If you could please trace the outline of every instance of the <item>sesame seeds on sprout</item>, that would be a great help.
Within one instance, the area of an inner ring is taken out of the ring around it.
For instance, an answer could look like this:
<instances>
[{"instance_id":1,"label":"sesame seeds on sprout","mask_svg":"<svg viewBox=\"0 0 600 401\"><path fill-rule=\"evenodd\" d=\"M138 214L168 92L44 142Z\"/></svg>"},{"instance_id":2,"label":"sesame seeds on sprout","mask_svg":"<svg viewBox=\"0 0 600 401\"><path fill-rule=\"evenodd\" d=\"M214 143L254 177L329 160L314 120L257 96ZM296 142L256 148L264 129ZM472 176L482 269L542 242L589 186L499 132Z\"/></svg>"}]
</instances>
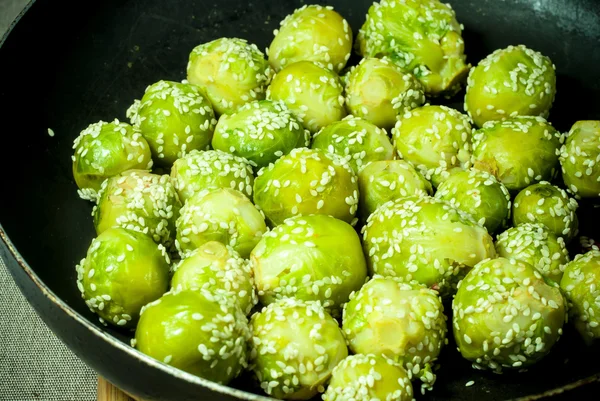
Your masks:
<instances>
[{"instance_id":1,"label":"sesame seeds on sprout","mask_svg":"<svg viewBox=\"0 0 600 401\"><path fill-rule=\"evenodd\" d=\"M560 151L560 160L562 171L563 180L567 190L578 199L600 197L600 121L578 121L572 127L566 137L566 140Z\"/></svg>"}]
</instances>

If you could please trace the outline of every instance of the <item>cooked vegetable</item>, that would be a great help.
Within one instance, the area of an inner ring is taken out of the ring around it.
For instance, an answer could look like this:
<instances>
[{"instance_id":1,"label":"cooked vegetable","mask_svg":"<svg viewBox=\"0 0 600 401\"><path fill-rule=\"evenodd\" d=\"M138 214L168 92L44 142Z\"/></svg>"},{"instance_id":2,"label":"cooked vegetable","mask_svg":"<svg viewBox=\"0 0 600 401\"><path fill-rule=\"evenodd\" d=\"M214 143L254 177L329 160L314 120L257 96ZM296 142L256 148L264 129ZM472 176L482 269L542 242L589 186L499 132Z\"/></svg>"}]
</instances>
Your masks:
<instances>
[{"instance_id":1,"label":"cooked vegetable","mask_svg":"<svg viewBox=\"0 0 600 401\"><path fill-rule=\"evenodd\" d=\"M549 58L522 45L497 50L480 62L478 66L472 69L468 78L464 108L476 124L481 127L488 121L496 121L518 116L539 116L547 119L556 93L556 80L555 67Z\"/></svg>"},{"instance_id":2,"label":"cooked vegetable","mask_svg":"<svg viewBox=\"0 0 600 401\"><path fill-rule=\"evenodd\" d=\"M181 210L181 216L176 220L177 235L176 246L182 256L210 241L217 241L230 246L243 258L247 258L262 236L267 230L263 214L254 206L248 198L238 191L226 188L222 188L206 193L199 193L188 200Z\"/></svg>"},{"instance_id":3,"label":"cooked vegetable","mask_svg":"<svg viewBox=\"0 0 600 401\"><path fill-rule=\"evenodd\" d=\"M473 366L478 369L489 369L499 373L506 368L520 370L531 366L547 355L562 334L562 327L566 317L566 303L557 284L551 285L547 284L540 273L529 264L512 259L498 258L481 262L470 271L460 285L453 303L453 319L454 337L462 356L473 362Z\"/></svg>"},{"instance_id":4,"label":"cooked vegetable","mask_svg":"<svg viewBox=\"0 0 600 401\"><path fill-rule=\"evenodd\" d=\"M363 242L369 268L372 273L387 276L398 277L405 282L416 281L437 290L444 296L451 295L458 282L473 266L482 260L495 256L493 240L484 227L478 225L471 216L453 207L449 203L427 196L403 198L389 202L383 205L370 215L364 228Z\"/></svg>"},{"instance_id":5,"label":"cooked vegetable","mask_svg":"<svg viewBox=\"0 0 600 401\"><path fill-rule=\"evenodd\" d=\"M437 0L381 0L379 3L375 2L370 8L366 17L366 21L357 36L358 53L365 57L378 57L387 56L400 65L406 71L412 73L421 81L428 95L451 95L458 91L470 68L465 62L464 41L461 36L462 28L455 18L455 13L449 4L444 4Z\"/></svg>"},{"instance_id":6,"label":"cooked vegetable","mask_svg":"<svg viewBox=\"0 0 600 401\"><path fill-rule=\"evenodd\" d=\"M381 59L375 58L366 58L361 60L358 66L352 68L346 78L346 104L349 111L354 115L365 119L384 129L390 129L394 127L397 117L412 109L422 106L425 102L424 90L421 84L412 74L403 72L401 68L392 61L386 58Z\"/></svg>"},{"instance_id":7,"label":"cooked vegetable","mask_svg":"<svg viewBox=\"0 0 600 401\"><path fill-rule=\"evenodd\" d=\"M318 5L305 5L284 18L279 29L274 32L275 36L269 48L268 54L271 66L277 71L290 64L300 61L312 61L321 63L329 69L338 72L343 69L350 56L352 48L352 31L347 21L330 6L325 7Z\"/></svg>"},{"instance_id":8,"label":"cooked vegetable","mask_svg":"<svg viewBox=\"0 0 600 401\"><path fill-rule=\"evenodd\" d=\"M79 195L84 199L97 201L97 192L104 180L127 170L134 169L150 169L152 165L151 153L148 144L141 134L130 125L116 119L109 123L102 121L90 125L75 139L73 147L72 166L73 175L76 183L79 188Z\"/></svg>"},{"instance_id":9,"label":"cooked vegetable","mask_svg":"<svg viewBox=\"0 0 600 401\"><path fill-rule=\"evenodd\" d=\"M474 167L494 175L506 186L509 191L518 191L531 184L553 178L557 174L559 148L564 139L563 135L555 130L547 121L540 117L522 117L509 118L501 122L490 121L473 134L473 151Z\"/></svg>"},{"instance_id":10,"label":"cooked vegetable","mask_svg":"<svg viewBox=\"0 0 600 401\"><path fill-rule=\"evenodd\" d=\"M189 82L200 87L212 104L215 111L218 115L232 113L248 101L264 99L266 86L270 83L272 71L262 52L253 44L249 44L246 40L235 38L221 38L195 47L190 54L187 69L187 78Z\"/></svg>"},{"instance_id":11,"label":"cooked vegetable","mask_svg":"<svg viewBox=\"0 0 600 401\"><path fill-rule=\"evenodd\" d=\"M436 377L433 371L436 360L445 341L447 328L442 302L437 292L415 282L406 283L397 278L376 276L357 292L344 307L343 326L351 351L357 354L371 354L383 355L403 365L410 379L420 378L424 389L431 389Z\"/></svg>"},{"instance_id":12,"label":"cooked vegetable","mask_svg":"<svg viewBox=\"0 0 600 401\"><path fill-rule=\"evenodd\" d=\"M181 201L185 202L195 194L202 192L203 193L216 189L223 188L236 189L251 199L254 180L253 171L249 161L244 158L235 156L228 153L216 150L208 151L193 151L175 162L171 171L172 181Z\"/></svg>"},{"instance_id":13,"label":"cooked vegetable","mask_svg":"<svg viewBox=\"0 0 600 401\"><path fill-rule=\"evenodd\" d=\"M251 350L250 357L251 366L263 390L269 395L280 399L309 400L314 396L325 391L325 387L335 366L347 357L348 352L344 337L337 323L322 307L318 302L308 302L287 298L271 304L258 313L254 314L251 320L252 337L250 343Z\"/></svg>"},{"instance_id":14,"label":"cooked vegetable","mask_svg":"<svg viewBox=\"0 0 600 401\"><path fill-rule=\"evenodd\" d=\"M144 305L159 298L168 290L169 278L169 259L164 248L142 233L121 228L111 228L106 230L93 240L85 258L76 266L77 276L77 286L90 310L100 316L101 323L130 328L134 328L138 320L140 311Z\"/></svg>"},{"instance_id":15,"label":"cooked vegetable","mask_svg":"<svg viewBox=\"0 0 600 401\"><path fill-rule=\"evenodd\" d=\"M472 129L468 117L453 109L443 106L424 106L407 112L399 118L392 132L396 148L400 157L414 165L422 174L436 186L450 175L448 171L456 167L468 168L471 160L471 135Z\"/></svg>"},{"instance_id":16,"label":"cooked vegetable","mask_svg":"<svg viewBox=\"0 0 600 401\"><path fill-rule=\"evenodd\" d=\"M284 102L294 114L302 123L304 127L314 133L334 122L340 120L347 115L344 105L343 89L338 76L334 72L311 61L300 61L289 65L276 74L271 84L267 90L267 99Z\"/></svg>"},{"instance_id":17,"label":"cooked vegetable","mask_svg":"<svg viewBox=\"0 0 600 401\"><path fill-rule=\"evenodd\" d=\"M312 143L311 148L316 149L320 149L326 152L334 153L345 159L353 170L357 173L370 162L380 160L390 160L394 158L394 149L385 131L373 124L358 117L348 116L341 121L333 123L320 130L314 137Z\"/></svg>"},{"instance_id":18,"label":"cooked vegetable","mask_svg":"<svg viewBox=\"0 0 600 401\"><path fill-rule=\"evenodd\" d=\"M260 300L264 306L284 297L289 297L306 301L318 301L334 315L338 316L342 306L348 300L351 292L358 290L364 284L367 274L367 269L358 234L349 224L329 216L319 215L291 217L264 236L252 252L250 259Z\"/></svg>"},{"instance_id":19,"label":"cooked vegetable","mask_svg":"<svg viewBox=\"0 0 600 401\"><path fill-rule=\"evenodd\" d=\"M332 216L350 223L354 222L354 218L358 204L358 186L356 176L345 160L334 154L329 154L317 149L298 148L293 150L287 155L282 157L272 164L259 171L254 185L254 202L264 213L267 219L274 225L281 224L286 218L298 215L323 214Z\"/></svg>"},{"instance_id":20,"label":"cooked vegetable","mask_svg":"<svg viewBox=\"0 0 600 401\"><path fill-rule=\"evenodd\" d=\"M578 121L572 127L566 137L566 143L561 147L560 158L563 180L568 190L577 198L591 198L600 197L600 168L598 163L600 160L600 121Z\"/></svg>"},{"instance_id":21,"label":"cooked vegetable","mask_svg":"<svg viewBox=\"0 0 600 401\"><path fill-rule=\"evenodd\" d=\"M213 148L219 150L243 157L259 168L266 166L297 147L305 147L310 145L310 133L302 127L300 122L296 119L284 103L265 100L247 103L231 115L224 115L220 118L216 128L212 143Z\"/></svg>"},{"instance_id":22,"label":"cooked vegetable","mask_svg":"<svg viewBox=\"0 0 600 401\"><path fill-rule=\"evenodd\" d=\"M170 291L156 301L145 306L136 330L134 344L142 352L160 361L200 377L226 385L247 366L247 342L250 337L250 332L247 320L241 310L233 299L212 294L207 290L185 291Z\"/></svg>"}]
</instances>

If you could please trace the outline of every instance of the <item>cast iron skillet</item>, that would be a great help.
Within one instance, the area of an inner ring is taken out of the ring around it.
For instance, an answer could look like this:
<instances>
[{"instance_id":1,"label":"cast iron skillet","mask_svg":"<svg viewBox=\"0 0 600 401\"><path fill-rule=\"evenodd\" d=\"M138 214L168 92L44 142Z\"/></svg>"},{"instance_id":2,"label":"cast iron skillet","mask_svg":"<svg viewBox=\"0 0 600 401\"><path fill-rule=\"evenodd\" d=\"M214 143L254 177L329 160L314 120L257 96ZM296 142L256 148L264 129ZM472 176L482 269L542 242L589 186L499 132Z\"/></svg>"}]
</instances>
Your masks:
<instances>
[{"instance_id":1,"label":"cast iron skillet","mask_svg":"<svg viewBox=\"0 0 600 401\"><path fill-rule=\"evenodd\" d=\"M128 346L129 334L100 326L96 317L87 310L75 285L75 264L83 257L94 234L90 204L78 198L70 167L71 143L82 128L101 119L125 118L124 113L134 98L139 98L147 85L161 79L183 80L189 51L198 44L223 36L245 38L265 49L272 37L272 31L286 14L302 4L302 0L106 0L95 2L67 0L38 0L22 16L0 49L0 101L2 105L0 156L4 170L0 200L0 252L24 294L53 331L90 366L126 391L149 400L264 400L248 376L237 379L232 388L220 386L178 371L147 357ZM600 119L600 3L594 0L450 0L464 26L469 61L475 63L498 47L523 43L551 57L558 69L558 96L550 120L564 132L577 119ZM422 400L501 400L525 397L529 400L600 379L599 350L586 348L569 328L563 338L552 354L528 373L496 375L474 371L456 352L452 339L441 357L442 368L434 391ZM329 0L357 31L372 0ZM592 235L599 216L590 205L584 205L579 213L583 234ZM461 94L450 104L461 109ZM52 128L57 136L48 137L47 128ZM464 387L469 380L476 381L473 387Z\"/></svg>"}]
</instances>

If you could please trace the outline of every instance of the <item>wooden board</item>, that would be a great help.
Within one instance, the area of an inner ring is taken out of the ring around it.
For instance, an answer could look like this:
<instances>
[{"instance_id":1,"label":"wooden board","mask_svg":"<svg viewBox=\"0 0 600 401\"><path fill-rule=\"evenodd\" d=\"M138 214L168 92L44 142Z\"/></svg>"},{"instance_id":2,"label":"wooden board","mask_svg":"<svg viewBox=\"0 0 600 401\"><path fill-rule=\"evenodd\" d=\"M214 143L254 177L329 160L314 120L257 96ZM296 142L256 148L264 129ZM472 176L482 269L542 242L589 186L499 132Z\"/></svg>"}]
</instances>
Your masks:
<instances>
[{"instance_id":1,"label":"wooden board","mask_svg":"<svg viewBox=\"0 0 600 401\"><path fill-rule=\"evenodd\" d=\"M131 397L101 377L99 375L98 379L97 394L97 401L142 401L144 400L137 400Z\"/></svg>"}]
</instances>

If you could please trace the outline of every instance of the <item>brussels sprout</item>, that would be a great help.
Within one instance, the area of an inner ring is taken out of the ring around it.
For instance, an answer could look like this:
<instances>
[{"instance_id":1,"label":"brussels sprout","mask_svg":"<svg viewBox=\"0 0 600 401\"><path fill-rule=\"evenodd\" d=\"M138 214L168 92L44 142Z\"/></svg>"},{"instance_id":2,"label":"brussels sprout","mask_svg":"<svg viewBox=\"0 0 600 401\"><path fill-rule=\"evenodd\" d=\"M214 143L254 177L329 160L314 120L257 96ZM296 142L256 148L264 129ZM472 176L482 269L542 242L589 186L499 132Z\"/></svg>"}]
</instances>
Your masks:
<instances>
[{"instance_id":1,"label":"brussels sprout","mask_svg":"<svg viewBox=\"0 0 600 401\"><path fill-rule=\"evenodd\" d=\"M248 352L246 343L251 335L246 317L233 299L215 295L205 290L171 291L143 308L133 343L140 351L160 361L200 377L226 385L241 372L247 365Z\"/></svg>"},{"instance_id":2,"label":"brussels sprout","mask_svg":"<svg viewBox=\"0 0 600 401\"><path fill-rule=\"evenodd\" d=\"M267 90L267 99L283 101L302 123L304 127L314 133L334 122L340 120L347 115L344 105L343 88L337 74L311 61L301 61L289 65L275 75L271 84Z\"/></svg>"},{"instance_id":3,"label":"brussels sprout","mask_svg":"<svg viewBox=\"0 0 600 401\"><path fill-rule=\"evenodd\" d=\"M100 316L100 322L104 324L108 323L133 329L138 321L140 311L144 305L159 298L168 290L169 278L169 259L163 246L155 244L147 235L122 228L109 228L93 240L85 258L76 266L77 276L77 286L90 310Z\"/></svg>"},{"instance_id":4,"label":"brussels sprout","mask_svg":"<svg viewBox=\"0 0 600 401\"><path fill-rule=\"evenodd\" d=\"M347 357L348 352L344 337L336 321L322 307L318 302L306 302L295 299L287 298L271 304L252 316L251 323L252 337L250 343L250 360L252 368L263 390L269 395L280 399L309 400L314 396L325 391L325 386L335 366Z\"/></svg>"},{"instance_id":5,"label":"brussels sprout","mask_svg":"<svg viewBox=\"0 0 600 401\"><path fill-rule=\"evenodd\" d=\"M406 282L415 280L441 292L445 296L450 295L458 282L473 266L482 260L495 256L493 240L484 227L478 225L471 216L455 208L446 202L426 196L403 198L389 202L383 205L370 215L363 230L363 242L370 271L379 275L398 277Z\"/></svg>"},{"instance_id":6,"label":"brussels sprout","mask_svg":"<svg viewBox=\"0 0 600 401\"><path fill-rule=\"evenodd\" d=\"M262 52L253 44L249 44L246 40L235 38L221 38L195 47L190 54L187 69L187 78L189 82L200 87L210 101L217 115L228 114L233 112L248 101L264 99L265 89L272 77L272 71Z\"/></svg>"},{"instance_id":7,"label":"brussels sprout","mask_svg":"<svg viewBox=\"0 0 600 401\"><path fill-rule=\"evenodd\" d=\"M559 159L561 164L563 180L568 190L577 198L589 198L600 197L600 168L598 162L600 159L600 121L578 121L572 127L566 138L566 143L562 146Z\"/></svg>"},{"instance_id":8,"label":"brussels sprout","mask_svg":"<svg viewBox=\"0 0 600 401\"><path fill-rule=\"evenodd\" d=\"M497 180L495 176L483 171L471 170L454 172L445 181L440 184L435 195L436 198L447 201L455 207L471 215L491 233L505 227L510 219L511 207L511 200L509 192L504 185Z\"/></svg>"},{"instance_id":9,"label":"brussels sprout","mask_svg":"<svg viewBox=\"0 0 600 401\"><path fill-rule=\"evenodd\" d=\"M540 224L534 224L527 223L511 228L497 236L496 250L499 257L518 260L528 263L538 270L545 278L552 280L558 283L561 279L566 263L569 262L569 255L563 238L559 237Z\"/></svg>"},{"instance_id":10,"label":"brussels sprout","mask_svg":"<svg viewBox=\"0 0 600 401\"><path fill-rule=\"evenodd\" d=\"M227 188L238 190L251 199L254 181L253 170L248 160L218 150L200 151L195 150L175 162L171 170L172 181L181 201L185 202L194 195L198 193L205 193L214 189Z\"/></svg>"},{"instance_id":11,"label":"brussels sprout","mask_svg":"<svg viewBox=\"0 0 600 401\"><path fill-rule=\"evenodd\" d=\"M181 205L174 188L168 175L158 175L138 170L130 170L105 180L99 192L99 200L92 213L97 234L100 234L109 228L118 226L144 233L150 236L156 242L170 247L175 236L175 222L178 217Z\"/></svg>"},{"instance_id":12,"label":"brussels sprout","mask_svg":"<svg viewBox=\"0 0 600 401\"><path fill-rule=\"evenodd\" d=\"M481 127L488 121L504 120L509 117L524 116L539 116L547 119L556 93L556 80L555 67L549 58L522 45L497 50L480 62L476 68L472 69L468 77L464 108L475 123Z\"/></svg>"},{"instance_id":13,"label":"brussels sprout","mask_svg":"<svg viewBox=\"0 0 600 401\"><path fill-rule=\"evenodd\" d=\"M202 95L200 89L194 85L161 80L153 85L148 86L141 101L136 101L127 112L132 124L139 129L149 145L156 164L165 167L170 167L174 161L193 149L206 150L210 144L215 126L217 122L210 102Z\"/></svg>"},{"instance_id":14,"label":"brussels sprout","mask_svg":"<svg viewBox=\"0 0 600 401\"><path fill-rule=\"evenodd\" d=\"M345 401L349 400L360 401L385 400L396 401L413 401L413 389L407 371L398 364L387 358L377 355L370 354L368 355L352 355L343 360L333 371L332 377L328 387L323 397L323 401Z\"/></svg>"},{"instance_id":15,"label":"brussels sprout","mask_svg":"<svg viewBox=\"0 0 600 401\"><path fill-rule=\"evenodd\" d=\"M130 169L145 169L149 170L152 166L151 152L147 142L138 131L128 124L122 123L117 119L109 123L102 121L90 125L75 139L73 147L75 151L72 157L72 169L75 182L79 188L78 193L84 199L97 201L97 193L105 179Z\"/></svg>"},{"instance_id":16,"label":"brussels sprout","mask_svg":"<svg viewBox=\"0 0 600 401\"><path fill-rule=\"evenodd\" d=\"M468 117L453 109L443 106L424 106L407 112L401 116L392 132L399 156L412 164L429 180L436 186L444 179L449 176L448 170L457 167L468 168L471 157L471 135L472 129Z\"/></svg>"},{"instance_id":17,"label":"brussels sprout","mask_svg":"<svg viewBox=\"0 0 600 401\"><path fill-rule=\"evenodd\" d=\"M531 184L545 180L549 180L555 176L557 171L559 149L564 139L563 135L556 131L547 121L540 117L521 116L498 122L491 121L485 124L482 129L474 132L473 137L473 164L476 169L486 171L494 175L506 186L509 191L518 191Z\"/></svg>"},{"instance_id":18,"label":"brussels sprout","mask_svg":"<svg viewBox=\"0 0 600 401\"><path fill-rule=\"evenodd\" d=\"M351 292L357 290L364 284L367 274L367 268L359 237L356 232L349 224L329 216L319 215L291 217L264 236L252 252L250 258L260 300L265 306L281 298L288 297L309 301L320 301L323 306L337 316L343 304L348 301Z\"/></svg>"},{"instance_id":19,"label":"brussels sprout","mask_svg":"<svg viewBox=\"0 0 600 401\"><path fill-rule=\"evenodd\" d=\"M222 188L206 193L199 193L194 196L182 207L180 217L176 220L177 236L176 245L182 256L210 241L217 241L230 246L243 258L247 258L252 250L260 240L262 236L267 230L263 214L254 206L248 198L238 191L226 188Z\"/></svg>"},{"instance_id":20,"label":"brussels sprout","mask_svg":"<svg viewBox=\"0 0 600 401\"><path fill-rule=\"evenodd\" d=\"M564 292L569 304L569 314L578 330L588 342L600 338L600 252L596 249L583 254L577 255L573 261L567 264L560 285L561 288Z\"/></svg>"},{"instance_id":21,"label":"brussels sprout","mask_svg":"<svg viewBox=\"0 0 600 401\"><path fill-rule=\"evenodd\" d=\"M403 197L423 195L433 195L432 186L414 167L404 160L387 160L381 161L371 162L359 172L358 176L359 192L360 196L359 207L363 218L367 218L372 213L380 206L389 201L395 200Z\"/></svg>"},{"instance_id":22,"label":"brussels sprout","mask_svg":"<svg viewBox=\"0 0 600 401\"><path fill-rule=\"evenodd\" d=\"M564 238L567 242L574 238L578 231L578 221L576 211L579 205L575 199L569 197L565 191L545 181L543 181L525 188L515 197L513 208L513 223L515 226L526 223L539 223L546 227L557 236Z\"/></svg>"},{"instance_id":23,"label":"brussels sprout","mask_svg":"<svg viewBox=\"0 0 600 401\"><path fill-rule=\"evenodd\" d=\"M557 284L551 285L546 283L541 274L528 263L506 258L498 258L481 262L471 270L460 284L458 291L453 301L453 320L454 338L463 357L473 362L473 367L479 369L489 369L499 373L505 368L516 368L520 370L531 366L547 354L562 334L562 327L566 317L566 303Z\"/></svg>"},{"instance_id":24,"label":"brussels sprout","mask_svg":"<svg viewBox=\"0 0 600 401\"><path fill-rule=\"evenodd\" d=\"M424 389L431 389L436 377L433 371L433 367L442 347L445 343L447 327L442 302L437 292L415 282L405 283L398 278L376 276L353 295L344 308L343 321L343 330L347 338L350 349L353 353L383 355L402 364L408 372L409 379L418 378L422 381Z\"/></svg>"},{"instance_id":25,"label":"brussels sprout","mask_svg":"<svg viewBox=\"0 0 600 401\"><path fill-rule=\"evenodd\" d=\"M318 132L314 137L312 143L311 148L316 149L320 149L326 152L334 153L345 159L353 170L357 173L366 165L371 161L384 160L390 160L394 158L394 149L385 131L373 124L358 117L348 116L341 121L330 124Z\"/></svg>"},{"instance_id":26,"label":"brussels sprout","mask_svg":"<svg viewBox=\"0 0 600 401\"><path fill-rule=\"evenodd\" d=\"M300 123L283 102L275 102L267 100L262 100L249 103L243 106L234 114L221 116L217 125L212 143L213 148L219 150L243 157L250 161L254 166L263 167L275 161L283 155L287 154L293 149L299 147L305 147L310 145L310 133L302 127Z\"/></svg>"},{"instance_id":27,"label":"brussels sprout","mask_svg":"<svg viewBox=\"0 0 600 401\"><path fill-rule=\"evenodd\" d=\"M464 41L461 36L462 29L456 18L451 6L436 0L383 0L371 6L366 17L366 21L357 36L358 53L365 57L377 57L388 56L406 71L411 72L420 80L428 94L433 95L445 94L450 95L458 91L469 70L464 53Z\"/></svg>"},{"instance_id":28,"label":"brussels sprout","mask_svg":"<svg viewBox=\"0 0 600 401\"><path fill-rule=\"evenodd\" d=\"M318 5L305 5L284 18L279 29L274 31L275 36L268 50L269 61L272 67L277 71L290 64L300 61L312 61L321 63L331 70L338 72L343 69L351 55L352 47L352 31L347 21L330 6L325 7Z\"/></svg>"},{"instance_id":29,"label":"brussels sprout","mask_svg":"<svg viewBox=\"0 0 600 401\"><path fill-rule=\"evenodd\" d=\"M347 76L346 91L346 104L348 109L353 115L361 117L385 129L390 129L394 127L398 116L414 108L421 106L425 103L425 98L423 88L419 81L410 73L405 73L393 62L388 59L367 58L361 60L358 66L352 68Z\"/></svg>"},{"instance_id":30,"label":"brussels sprout","mask_svg":"<svg viewBox=\"0 0 600 401\"><path fill-rule=\"evenodd\" d=\"M215 241L210 241L193 250L180 262L174 268L174 273L171 283L172 288L179 290L186 290L203 289L219 295L224 295L235 300L247 316L258 301L254 287L250 266L239 255L234 249Z\"/></svg>"}]
</instances>

